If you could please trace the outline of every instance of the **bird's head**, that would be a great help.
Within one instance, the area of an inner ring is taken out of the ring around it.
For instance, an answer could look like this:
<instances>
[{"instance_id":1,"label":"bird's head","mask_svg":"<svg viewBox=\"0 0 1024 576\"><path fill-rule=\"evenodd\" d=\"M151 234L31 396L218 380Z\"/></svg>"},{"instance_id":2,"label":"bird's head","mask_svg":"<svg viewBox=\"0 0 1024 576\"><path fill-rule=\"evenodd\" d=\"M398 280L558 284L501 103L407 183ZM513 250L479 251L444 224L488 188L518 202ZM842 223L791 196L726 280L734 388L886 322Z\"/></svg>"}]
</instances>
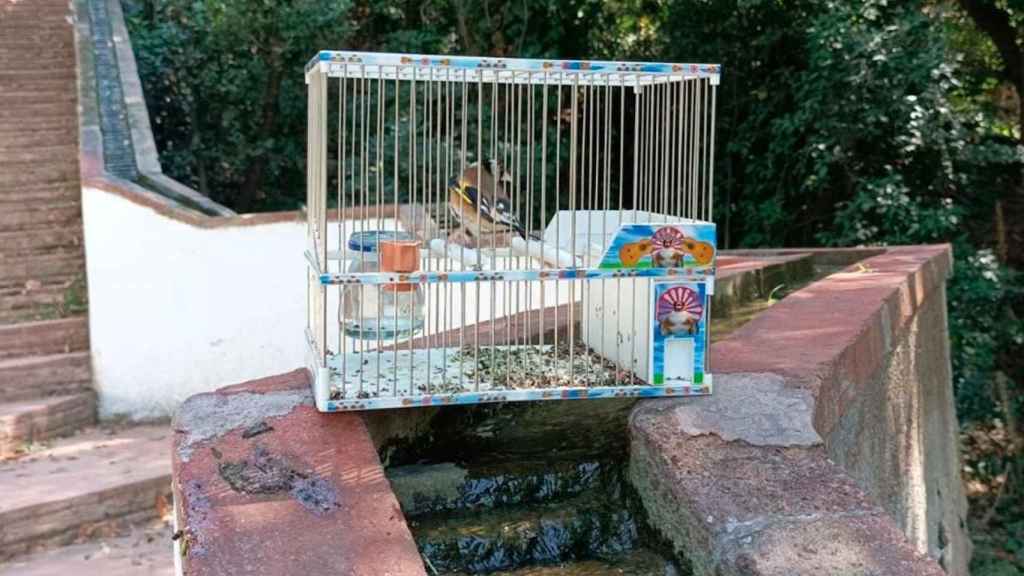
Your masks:
<instances>
[{"instance_id":1,"label":"bird's head","mask_svg":"<svg viewBox=\"0 0 1024 576\"><path fill-rule=\"evenodd\" d=\"M467 166L460 179L470 187L483 192L485 197L489 198L496 194L499 198L508 196L508 188L512 181L511 175L497 159L487 159L482 170L479 162L475 162Z\"/></svg>"},{"instance_id":2,"label":"bird's head","mask_svg":"<svg viewBox=\"0 0 1024 576\"><path fill-rule=\"evenodd\" d=\"M491 158L487 160L490 174L504 185L509 185L512 181L511 174L507 171L499 160L495 158Z\"/></svg>"}]
</instances>

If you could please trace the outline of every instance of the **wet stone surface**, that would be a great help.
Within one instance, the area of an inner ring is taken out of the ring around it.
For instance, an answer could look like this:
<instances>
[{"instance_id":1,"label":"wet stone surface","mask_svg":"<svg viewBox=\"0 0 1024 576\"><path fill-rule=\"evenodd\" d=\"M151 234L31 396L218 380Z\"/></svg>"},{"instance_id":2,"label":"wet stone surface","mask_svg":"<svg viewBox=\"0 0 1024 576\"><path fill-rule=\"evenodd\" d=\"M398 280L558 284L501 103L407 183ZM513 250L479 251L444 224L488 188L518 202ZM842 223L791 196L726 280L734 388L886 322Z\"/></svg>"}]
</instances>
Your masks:
<instances>
[{"instance_id":1,"label":"wet stone surface","mask_svg":"<svg viewBox=\"0 0 1024 576\"><path fill-rule=\"evenodd\" d=\"M273 455L264 447L257 445L249 457L240 461L223 461L218 466L219 474L234 491L249 494L274 494L286 492L310 511L316 513L326 513L338 507L337 494L328 482L314 473L297 470L284 459Z\"/></svg>"},{"instance_id":2,"label":"wet stone surface","mask_svg":"<svg viewBox=\"0 0 1024 576\"><path fill-rule=\"evenodd\" d=\"M659 576L679 574L669 555L656 552L664 549L647 525L644 511L626 477L626 419L633 402L562 403L466 407L440 411L422 437L389 453L392 466L385 470L425 562L438 574L487 574L571 576L626 574Z\"/></svg>"},{"instance_id":3,"label":"wet stone surface","mask_svg":"<svg viewBox=\"0 0 1024 576\"><path fill-rule=\"evenodd\" d=\"M206 535L206 530L211 526L210 515L211 507L209 499L206 495L200 482L193 480L186 483L184 488L188 504L188 513L192 521L189 531L183 545L188 547L189 552L200 556L205 555L210 544L209 539Z\"/></svg>"},{"instance_id":4,"label":"wet stone surface","mask_svg":"<svg viewBox=\"0 0 1024 576\"><path fill-rule=\"evenodd\" d=\"M639 549L613 560L588 560L576 562L528 567L511 571L496 573L505 576L609 576L613 575L622 576L682 576L680 570L676 568L674 564L655 553L645 549ZM468 575L468 573L455 573L459 576Z\"/></svg>"},{"instance_id":5,"label":"wet stone surface","mask_svg":"<svg viewBox=\"0 0 1024 576\"><path fill-rule=\"evenodd\" d=\"M472 475L467 471L454 465L410 466L391 470L388 477L406 515L411 518L428 514L476 508L489 508L540 503L555 499L576 496L587 490L595 488L605 481L603 477L613 473L608 465L597 462L586 462L578 464L555 463L550 470L523 470L518 466L497 466L485 471L478 470Z\"/></svg>"},{"instance_id":6,"label":"wet stone surface","mask_svg":"<svg viewBox=\"0 0 1024 576\"><path fill-rule=\"evenodd\" d=\"M428 573L396 500L387 482L374 445L361 416L354 414L321 414L310 404L309 372L303 369L192 397L182 405L175 419L173 488L180 529L180 556L184 573L196 576L287 574L365 574L424 575Z\"/></svg>"},{"instance_id":7,"label":"wet stone surface","mask_svg":"<svg viewBox=\"0 0 1024 576\"><path fill-rule=\"evenodd\" d=\"M423 554L437 570L444 572L461 571L472 573L490 573L500 570L511 570L533 565L552 564L576 560L597 559L612 560L638 546L638 530L635 520L629 511L593 501L578 500L491 512L485 516L470 515L459 518L435 518L412 522L411 527Z\"/></svg>"},{"instance_id":8,"label":"wet stone surface","mask_svg":"<svg viewBox=\"0 0 1024 576\"><path fill-rule=\"evenodd\" d=\"M450 406L436 412L427 425L418 427L415 434L381 440L379 452L382 461L390 469L412 464L433 464L452 463L490 475L487 467L515 467L521 470L534 469L542 473L566 464L573 465L607 459L626 461L628 446L626 433L628 418L637 399L626 398L575 402L552 402L493 404L470 406ZM381 412L366 415L383 428L388 419L407 418L405 411Z\"/></svg>"}]
</instances>

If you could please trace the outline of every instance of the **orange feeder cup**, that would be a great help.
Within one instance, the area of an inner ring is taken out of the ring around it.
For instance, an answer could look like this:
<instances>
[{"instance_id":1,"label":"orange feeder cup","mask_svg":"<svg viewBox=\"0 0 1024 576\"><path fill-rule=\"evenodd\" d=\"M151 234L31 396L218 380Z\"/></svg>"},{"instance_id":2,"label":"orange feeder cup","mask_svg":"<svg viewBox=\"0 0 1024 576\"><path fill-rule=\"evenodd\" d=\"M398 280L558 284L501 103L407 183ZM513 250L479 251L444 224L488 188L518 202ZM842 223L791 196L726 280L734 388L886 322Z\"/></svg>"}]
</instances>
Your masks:
<instances>
[{"instance_id":1,"label":"orange feeder cup","mask_svg":"<svg viewBox=\"0 0 1024 576\"><path fill-rule=\"evenodd\" d=\"M419 271L419 241L382 240L379 244L380 270L386 272L393 272L401 274L413 273ZM409 292L415 290L415 285L411 283L396 283L384 286L384 290L395 292Z\"/></svg>"}]
</instances>

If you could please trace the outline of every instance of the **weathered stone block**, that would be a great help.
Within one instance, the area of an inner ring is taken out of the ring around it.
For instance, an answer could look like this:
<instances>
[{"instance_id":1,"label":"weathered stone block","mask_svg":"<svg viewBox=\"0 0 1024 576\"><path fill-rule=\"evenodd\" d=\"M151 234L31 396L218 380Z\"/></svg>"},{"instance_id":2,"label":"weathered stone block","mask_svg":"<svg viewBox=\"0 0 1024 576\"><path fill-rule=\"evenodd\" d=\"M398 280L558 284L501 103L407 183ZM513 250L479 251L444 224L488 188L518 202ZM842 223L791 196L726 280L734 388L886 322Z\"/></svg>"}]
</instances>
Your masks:
<instances>
[{"instance_id":1,"label":"weathered stone block","mask_svg":"<svg viewBox=\"0 0 1024 576\"><path fill-rule=\"evenodd\" d=\"M180 550L185 575L194 576L221 574L375 574L397 576L426 574L398 503L389 486L366 428L358 414L320 414L313 407L306 370L291 373L192 397L180 409L174 421L175 512L182 531Z\"/></svg>"}]
</instances>

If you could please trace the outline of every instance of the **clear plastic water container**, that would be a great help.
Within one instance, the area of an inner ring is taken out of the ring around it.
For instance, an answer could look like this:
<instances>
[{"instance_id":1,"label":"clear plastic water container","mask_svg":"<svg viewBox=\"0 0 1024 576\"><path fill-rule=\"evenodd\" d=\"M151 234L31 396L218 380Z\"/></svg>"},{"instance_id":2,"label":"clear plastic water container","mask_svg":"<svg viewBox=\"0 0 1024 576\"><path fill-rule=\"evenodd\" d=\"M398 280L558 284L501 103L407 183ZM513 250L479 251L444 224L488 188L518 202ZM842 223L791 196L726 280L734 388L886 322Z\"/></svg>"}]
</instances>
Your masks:
<instances>
[{"instance_id":1,"label":"clear plastic water container","mask_svg":"<svg viewBox=\"0 0 1024 576\"><path fill-rule=\"evenodd\" d=\"M424 324L424 308L425 300L422 288L418 285L405 284L401 285L348 285L344 287L342 297L342 326L345 334L353 339L382 341L407 339L422 331ZM347 245L348 271L354 273L381 271L380 258L380 243L390 241L408 242L415 241L416 237L409 232L368 230L351 234Z\"/></svg>"}]
</instances>

